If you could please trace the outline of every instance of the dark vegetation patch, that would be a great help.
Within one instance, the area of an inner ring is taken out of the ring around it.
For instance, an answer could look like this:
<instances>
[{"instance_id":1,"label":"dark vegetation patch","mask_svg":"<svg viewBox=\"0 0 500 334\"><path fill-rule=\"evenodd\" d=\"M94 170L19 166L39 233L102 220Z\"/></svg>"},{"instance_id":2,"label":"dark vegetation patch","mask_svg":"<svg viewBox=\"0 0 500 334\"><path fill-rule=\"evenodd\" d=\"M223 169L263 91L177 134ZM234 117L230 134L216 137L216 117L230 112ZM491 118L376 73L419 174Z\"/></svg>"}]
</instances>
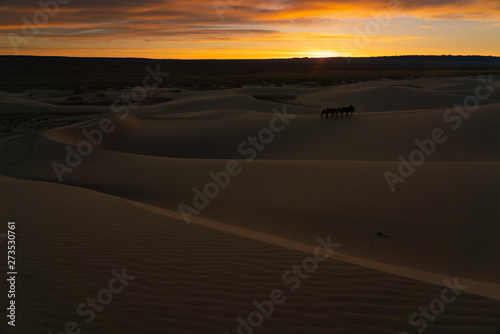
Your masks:
<instances>
[{"instance_id":1,"label":"dark vegetation patch","mask_svg":"<svg viewBox=\"0 0 500 334\"><path fill-rule=\"evenodd\" d=\"M0 138L37 131L42 131L77 123L81 122L89 118L86 117L78 117L77 115L55 116L52 115L48 116L44 116L37 114L18 114L14 116L8 115L11 117L0 117Z\"/></svg>"}]
</instances>

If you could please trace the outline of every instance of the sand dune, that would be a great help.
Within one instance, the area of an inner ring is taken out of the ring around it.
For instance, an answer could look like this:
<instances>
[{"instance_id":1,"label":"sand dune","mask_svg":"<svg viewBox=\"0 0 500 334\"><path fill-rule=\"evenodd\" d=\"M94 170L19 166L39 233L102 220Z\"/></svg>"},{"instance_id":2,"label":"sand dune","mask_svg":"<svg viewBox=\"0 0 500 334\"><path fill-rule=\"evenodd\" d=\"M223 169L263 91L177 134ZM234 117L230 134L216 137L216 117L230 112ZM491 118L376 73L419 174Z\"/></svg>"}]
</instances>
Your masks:
<instances>
[{"instance_id":1,"label":"sand dune","mask_svg":"<svg viewBox=\"0 0 500 334\"><path fill-rule=\"evenodd\" d=\"M322 263L294 292L282 280L282 274L296 264L300 264L307 254L199 226L186 226L183 222L143 210L118 199L80 188L40 182L8 180L1 179L2 189L16 189L8 193L8 201L2 200L2 219L10 219L4 214L8 211L16 213L17 233L22 244L18 252L19 269L17 288L24 292L18 296L19 319L31 319L19 322L18 331L44 333L61 331L68 322L73 321L86 333L135 333L146 329L152 333L199 333L209 331L215 333L236 333L238 316L245 318L256 309L251 303L268 299L271 291L279 288L287 299L282 305L276 305L274 312L257 331L267 333L301 333L306 330L311 333L321 333L335 329L335 333L385 333L419 329L408 324L408 316L438 297L442 288L380 272L332 259ZM428 333L494 333L499 327L499 303L463 292L434 323L429 324ZM107 286L113 268L119 271L124 266L127 274L135 277L122 292L113 296L113 301L89 323L84 322L89 317L76 315L77 306ZM28 206L42 210L24 210Z\"/></svg>"},{"instance_id":2,"label":"sand dune","mask_svg":"<svg viewBox=\"0 0 500 334\"><path fill-rule=\"evenodd\" d=\"M275 139L258 155L257 159L280 160L342 160L387 161L396 160L400 154L409 154L415 147L414 141L428 139L435 128L442 128L449 138L427 160L432 161L499 161L498 143L500 139L500 133L487 124L497 123L500 118L498 111L500 104L481 106L470 118L463 122L459 130L453 130L454 122L445 122L443 118L444 110L421 110L413 112L385 113L361 115L351 118L320 120L319 113L312 116L298 116L283 132L276 134ZM103 149L155 156L200 159L241 159L243 155L238 152L238 146L250 136L256 136L262 128L267 127L274 116L272 112L273 106L269 105L266 114L238 111L216 111L185 115L180 113L161 118L141 116L140 120L134 118L133 123L141 122L134 133L129 136L124 136L118 131L109 135L102 145ZM62 131L53 131L46 133L48 137L60 142L76 145L80 140L85 139L80 128L69 128ZM128 127L132 120L128 119L116 125L120 128ZM283 111L283 106L276 110ZM292 113L287 106L287 112Z\"/></svg>"},{"instance_id":3,"label":"sand dune","mask_svg":"<svg viewBox=\"0 0 500 334\"><path fill-rule=\"evenodd\" d=\"M444 279L458 277L470 287L428 328L427 333L496 333L499 328L500 271L496 254L500 254L498 220L500 212L499 100L494 94L467 118L452 121L442 118L448 108L462 102L478 85L473 78L422 78L410 80L385 80L330 87L303 88L289 87L246 87L221 91L180 93L175 101L140 107L123 120L113 116L114 131L104 134L100 145L59 182L51 163L64 163L69 149L76 150L78 144L99 127L99 118L87 122L0 140L3 220L16 219L22 227L21 274L26 278L19 286L26 291L46 291L34 303L29 294L19 298L28 306L23 311L43 332L61 330L75 315L74 308L89 294L96 292L110 279L110 270L125 266L137 277L95 321L85 326L84 332L131 333L146 325L149 332L194 333L236 331L238 317L253 312L252 300L267 298L273 289L286 288L287 302L258 330L264 333L338 332L343 333L384 333L417 330L408 323L408 316L440 295ZM330 236L342 246L334 258L323 263L298 291L291 293L281 280L283 272L309 255L320 237ZM177 207L182 203L193 206L193 188L202 188L233 159L242 170L199 214L193 215L191 226L182 221ZM392 193L383 174L387 171L398 172L400 154L406 159L418 147L414 140L426 141L437 127L447 136L414 172ZM252 157L248 136L258 136L286 105L253 97L260 96L297 96L286 104L287 113L296 116ZM320 119L321 107L352 104L360 107L353 117ZM40 287L28 286L28 272L40 275ZM35 102L15 101L17 110L32 110ZM64 107L69 114L78 107ZM109 111L100 117L113 117Z\"/></svg>"}]
</instances>

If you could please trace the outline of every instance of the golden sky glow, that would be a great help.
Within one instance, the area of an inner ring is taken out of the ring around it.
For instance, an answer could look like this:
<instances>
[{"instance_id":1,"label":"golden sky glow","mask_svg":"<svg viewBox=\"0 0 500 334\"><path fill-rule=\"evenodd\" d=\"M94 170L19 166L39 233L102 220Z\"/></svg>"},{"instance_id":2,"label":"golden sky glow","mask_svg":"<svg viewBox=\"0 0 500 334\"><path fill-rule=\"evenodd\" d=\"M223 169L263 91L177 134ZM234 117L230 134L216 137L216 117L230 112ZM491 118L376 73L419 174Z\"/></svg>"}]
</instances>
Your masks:
<instances>
[{"instance_id":1,"label":"golden sky glow","mask_svg":"<svg viewBox=\"0 0 500 334\"><path fill-rule=\"evenodd\" d=\"M0 0L0 55L38 55L169 58L187 59L214 58L265 58L354 56L470 54L500 56L500 1L496 0L287 0L188 0L182 1L160 0L40 0L50 8L44 11L37 0Z\"/></svg>"}]
</instances>

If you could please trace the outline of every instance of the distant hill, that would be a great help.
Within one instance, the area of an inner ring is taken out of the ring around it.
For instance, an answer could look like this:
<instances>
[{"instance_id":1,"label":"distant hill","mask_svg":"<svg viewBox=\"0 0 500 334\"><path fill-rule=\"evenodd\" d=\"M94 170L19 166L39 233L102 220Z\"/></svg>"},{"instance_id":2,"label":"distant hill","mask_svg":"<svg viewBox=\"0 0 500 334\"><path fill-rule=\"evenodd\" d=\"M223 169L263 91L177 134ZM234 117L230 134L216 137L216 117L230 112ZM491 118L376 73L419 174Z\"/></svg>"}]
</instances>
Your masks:
<instances>
[{"instance_id":1,"label":"distant hill","mask_svg":"<svg viewBox=\"0 0 500 334\"><path fill-rule=\"evenodd\" d=\"M31 88L77 88L82 86L99 88L135 86L141 83L146 71L146 65L154 68L159 64L162 71L171 73L163 86L205 89L234 87L252 84L283 84L332 85L352 81L377 79L383 77L396 78L418 76L439 76L472 75L489 73L500 74L500 57L474 56L404 56L361 58L304 58L257 60L162 60L135 58L91 58L12 56L0 56L0 90L16 91Z\"/></svg>"}]
</instances>

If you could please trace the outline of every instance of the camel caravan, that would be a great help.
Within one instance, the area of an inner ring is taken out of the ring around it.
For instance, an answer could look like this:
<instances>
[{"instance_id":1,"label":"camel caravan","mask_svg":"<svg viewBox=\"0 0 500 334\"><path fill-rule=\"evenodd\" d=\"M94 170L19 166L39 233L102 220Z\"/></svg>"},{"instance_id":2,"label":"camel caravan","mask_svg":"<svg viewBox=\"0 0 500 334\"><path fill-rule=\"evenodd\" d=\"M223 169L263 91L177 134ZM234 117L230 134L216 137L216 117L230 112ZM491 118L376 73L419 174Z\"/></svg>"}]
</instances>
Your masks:
<instances>
[{"instance_id":1,"label":"camel caravan","mask_svg":"<svg viewBox=\"0 0 500 334\"><path fill-rule=\"evenodd\" d=\"M345 112L345 116L349 116L349 112L351 117L352 116L355 110L354 106L351 105L347 107L331 108L329 108L322 110L321 114L321 118L323 118L323 115L326 115L326 118L329 118L329 114L331 114L332 118L333 118L334 113L338 119L339 112L342 118L343 117Z\"/></svg>"}]
</instances>

